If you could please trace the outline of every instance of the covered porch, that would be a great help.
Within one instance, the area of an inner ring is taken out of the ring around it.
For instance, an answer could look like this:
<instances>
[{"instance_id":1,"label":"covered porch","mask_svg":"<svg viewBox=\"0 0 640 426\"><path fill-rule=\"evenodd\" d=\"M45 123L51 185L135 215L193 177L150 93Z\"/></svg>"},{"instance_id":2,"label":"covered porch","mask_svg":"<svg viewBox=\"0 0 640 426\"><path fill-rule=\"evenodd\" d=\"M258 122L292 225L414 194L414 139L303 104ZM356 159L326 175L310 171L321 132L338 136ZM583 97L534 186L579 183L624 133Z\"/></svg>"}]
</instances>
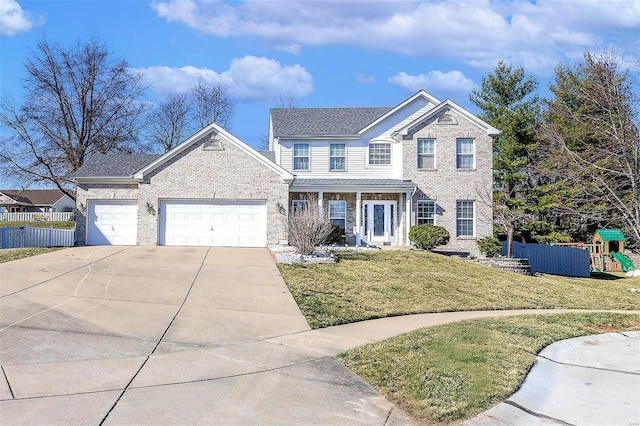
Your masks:
<instances>
[{"instance_id":1,"label":"covered porch","mask_svg":"<svg viewBox=\"0 0 640 426\"><path fill-rule=\"evenodd\" d=\"M396 179L295 179L290 188L290 208L295 209L297 205L312 197L317 200L320 215L327 213L329 221L345 230L345 243L359 245L390 245L403 246L409 244L408 234L411 225L412 209L412 199L416 186L413 182Z\"/></svg>"}]
</instances>

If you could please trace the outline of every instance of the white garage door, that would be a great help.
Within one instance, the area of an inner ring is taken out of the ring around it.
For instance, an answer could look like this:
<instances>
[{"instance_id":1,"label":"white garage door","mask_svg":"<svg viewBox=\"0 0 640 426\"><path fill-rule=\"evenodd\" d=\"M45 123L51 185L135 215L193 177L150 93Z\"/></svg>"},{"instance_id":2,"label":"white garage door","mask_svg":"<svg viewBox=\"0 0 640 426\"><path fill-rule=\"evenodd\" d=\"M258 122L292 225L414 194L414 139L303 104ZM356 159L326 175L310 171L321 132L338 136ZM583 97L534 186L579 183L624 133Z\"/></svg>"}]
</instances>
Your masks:
<instances>
[{"instance_id":1,"label":"white garage door","mask_svg":"<svg viewBox=\"0 0 640 426\"><path fill-rule=\"evenodd\" d=\"M265 247L267 230L267 210L265 201L218 201L214 202L207 200L168 200L160 203L160 245L237 247Z\"/></svg>"},{"instance_id":2,"label":"white garage door","mask_svg":"<svg viewBox=\"0 0 640 426\"><path fill-rule=\"evenodd\" d=\"M135 245L137 241L137 202L121 200L95 201L89 200L88 205L87 228L87 245Z\"/></svg>"}]
</instances>

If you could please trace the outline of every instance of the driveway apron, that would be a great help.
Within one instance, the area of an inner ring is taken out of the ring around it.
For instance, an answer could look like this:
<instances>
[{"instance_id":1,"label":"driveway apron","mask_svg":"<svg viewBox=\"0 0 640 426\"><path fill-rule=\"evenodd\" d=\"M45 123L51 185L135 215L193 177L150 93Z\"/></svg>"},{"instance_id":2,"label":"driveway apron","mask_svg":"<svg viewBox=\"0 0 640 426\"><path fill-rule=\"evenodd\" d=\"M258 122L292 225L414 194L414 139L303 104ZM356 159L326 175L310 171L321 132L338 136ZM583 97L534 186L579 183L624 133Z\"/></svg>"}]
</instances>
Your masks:
<instances>
[{"instance_id":1,"label":"driveway apron","mask_svg":"<svg viewBox=\"0 0 640 426\"><path fill-rule=\"evenodd\" d=\"M0 265L0 423L5 424L288 424L409 424L408 418L341 363L329 352L309 346L287 345L279 339L308 331L309 327L283 281L267 249L161 247L77 247Z\"/></svg>"}]
</instances>

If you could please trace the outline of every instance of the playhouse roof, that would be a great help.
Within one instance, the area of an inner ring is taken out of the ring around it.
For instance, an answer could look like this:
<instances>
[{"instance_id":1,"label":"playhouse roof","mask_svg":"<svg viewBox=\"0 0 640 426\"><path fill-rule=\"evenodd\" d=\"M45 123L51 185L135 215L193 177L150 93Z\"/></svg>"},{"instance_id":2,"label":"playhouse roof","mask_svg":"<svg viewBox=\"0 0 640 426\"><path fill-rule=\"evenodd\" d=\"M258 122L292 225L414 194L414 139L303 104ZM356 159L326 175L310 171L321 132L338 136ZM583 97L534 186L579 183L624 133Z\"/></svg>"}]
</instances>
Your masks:
<instances>
[{"instance_id":1,"label":"playhouse roof","mask_svg":"<svg viewBox=\"0 0 640 426\"><path fill-rule=\"evenodd\" d=\"M620 229L598 229L595 234L599 234L603 242L604 241L626 241L626 239L622 233Z\"/></svg>"}]
</instances>

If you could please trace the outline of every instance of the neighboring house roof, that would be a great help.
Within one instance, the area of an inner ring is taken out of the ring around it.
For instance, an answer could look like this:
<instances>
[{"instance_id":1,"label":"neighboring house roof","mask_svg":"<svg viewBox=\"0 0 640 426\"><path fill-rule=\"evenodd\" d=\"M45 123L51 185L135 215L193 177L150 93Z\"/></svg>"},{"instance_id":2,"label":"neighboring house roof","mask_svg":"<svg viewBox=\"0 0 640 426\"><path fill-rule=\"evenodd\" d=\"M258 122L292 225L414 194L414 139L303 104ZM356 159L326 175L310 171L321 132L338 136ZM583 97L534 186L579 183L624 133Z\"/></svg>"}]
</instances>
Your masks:
<instances>
[{"instance_id":1,"label":"neighboring house roof","mask_svg":"<svg viewBox=\"0 0 640 426\"><path fill-rule=\"evenodd\" d=\"M373 191L378 192L386 192L411 191L416 188L416 184L410 180L390 179L302 179L296 178L290 188L290 192L316 192L319 190L329 192L352 192L356 191L369 192Z\"/></svg>"},{"instance_id":2,"label":"neighboring house roof","mask_svg":"<svg viewBox=\"0 0 640 426\"><path fill-rule=\"evenodd\" d=\"M35 206L50 206L54 204L63 197L66 195L60 190L0 190L1 193L17 202L21 204L27 204Z\"/></svg>"},{"instance_id":3,"label":"neighboring house roof","mask_svg":"<svg viewBox=\"0 0 640 426\"><path fill-rule=\"evenodd\" d=\"M313 136L357 136L359 131L390 111L393 107L375 107L371 108L271 108L271 114L273 133L273 137L277 138Z\"/></svg>"},{"instance_id":4,"label":"neighboring house roof","mask_svg":"<svg viewBox=\"0 0 640 426\"><path fill-rule=\"evenodd\" d=\"M599 229L595 232L600 235L601 239L604 241L627 241L620 229Z\"/></svg>"},{"instance_id":5,"label":"neighboring house roof","mask_svg":"<svg viewBox=\"0 0 640 426\"><path fill-rule=\"evenodd\" d=\"M129 153L109 154L103 154L97 153L84 162L83 166L73 174L73 177L131 177L138 171L160 157L160 154L133 154Z\"/></svg>"}]
</instances>

